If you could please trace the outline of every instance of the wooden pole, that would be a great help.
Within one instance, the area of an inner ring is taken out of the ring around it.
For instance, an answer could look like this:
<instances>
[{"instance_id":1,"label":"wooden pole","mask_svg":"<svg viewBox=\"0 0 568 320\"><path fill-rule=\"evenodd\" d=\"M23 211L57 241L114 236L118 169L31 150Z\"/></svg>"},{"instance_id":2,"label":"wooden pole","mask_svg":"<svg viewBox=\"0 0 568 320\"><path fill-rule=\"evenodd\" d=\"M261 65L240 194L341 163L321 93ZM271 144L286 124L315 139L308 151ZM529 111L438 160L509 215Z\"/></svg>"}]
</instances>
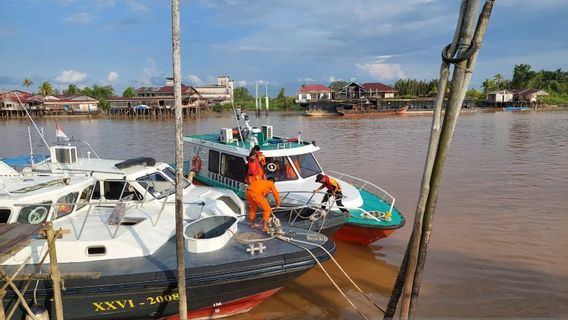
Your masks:
<instances>
[{"instance_id":1,"label":"wooden pole","mask_svg":"<svg viewBox=\"0 0 568 320\"><path fill-rule=\"evenodd\" d=\"M462 59L444 59L440 72L439 91L436 102L428 154L424 172L420 196L415 217L413 232L407 248L385 316L386 319L392 318L401 292L402 279L404 279L404 293L401 305L401 319L413 318L421 282L437 199L438 192L445 160L459 113L477 56L478 50L473 51L473 55L464 57L470 48L470 43L475 44L479 48L486 30L494 0L490 0L486 2L473 35L474 26L479 6L479 0L463 0L454 40L446 52L446 56L453 57L456 52ZM449 72L449 63L455 63L449 102L442 127L440 127L441 109Z\"/></svg>"},{"instance_id":2,"label":"wooden pole","mask_svg":"<svg viewBox=\"0 0 568 320\"><path fill-rule=\"evenodd\" d=\"M447 154L466 92L476 61L479 50L476 50L474 54L468 59L457 63L454 69L454 75L452 81L452 89L444 119L444 126L440 136L440 144L435 164L433 169L434 173L431 183L431 187L432 191L429 196L424 217L425 221L423 228L423 234L420 245L418 265L414 278L414 283L410 308L410 313L412 317L414 316L416 301L419 293L433 221L442 174ZM468 43L475 44L477 48L480 48L484 36L489 22L491 12L494 4L494 0L487 0L476 24L476 18L479 11L479 3L473 3L474 9L470 13L473 17L466 17L466 23L463 28L463 36L460 40L460 47L458 47L457 55L459 56L465 53L469 49Z\"/></svg>"},{"instance_id":3,"label":"wooden pole","mask_svg":"<svg viewBox=\"0 0 568 320\"><path fill-rule=\"evenodd\" d=\"M54 243L54 245L50 246L48 245L50 260L50 271L52 283L53 291L53 295L55 304L56 320L64 320L63 311L63 307L61 293L61 281L60 274L58 268L56 249L55 243L56 233L51 224L46 232L47 236L47 244Z\"/></svg>"},{"instance_id":4,"label":"wooden pole","mask_svg":"<svg viewBox=\"0 0 568 320\"><path fill-rule=\"evenodd\" d=\"M175 208L176 238L176 251L178 279L179 307L179 320L187 320L187 305L186 286L185 263L185 243L183 235L183 187L184 183L183 170L183 115L181 95L181 89L180 36L180 25L179 0L172 0L172 50L174 93L175 115L175 129L176 145L175 149L176 159Z\"/></svg>"}]
</instances>

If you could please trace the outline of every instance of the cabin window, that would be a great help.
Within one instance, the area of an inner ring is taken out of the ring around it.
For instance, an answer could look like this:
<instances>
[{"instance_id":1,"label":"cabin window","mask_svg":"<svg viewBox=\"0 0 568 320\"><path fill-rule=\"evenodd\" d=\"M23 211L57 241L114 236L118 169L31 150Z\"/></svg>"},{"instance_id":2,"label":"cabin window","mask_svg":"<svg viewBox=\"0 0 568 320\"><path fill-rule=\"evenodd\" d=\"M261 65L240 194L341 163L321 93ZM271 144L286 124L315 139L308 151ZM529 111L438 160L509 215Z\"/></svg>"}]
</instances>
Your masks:
<instances>
[{"instance_id":1,"label":"cabin window","mask_svg":"<svg viewBox=\"0 0 568 320\"><path fill-rule=\"evenodd\" d=\"M166 177L159 173L154 173L143 176L137 179L138 183L156 198L162 198L166 196L175 192L175 186L173 182L169 181Z\"/></svg>"},{"instance_id":2,"label":"cabin window","mask_svg":"<svg viewBox=\"0 0 568 320\"><path fill-rule=\"evenodd\" d=\"M209 151L208 168L209 172L218 173L219 173L219 153L220 152L211 150Z\"/></svg>"},{"instance_id":3,"label":"cabin window","mask_svg":"<svg viewBox=\"0 0 568 320\"><path fill-rule=\"evenodd\" d=\"M11 214L11 210L9 209L0 209L0 223L8 223Z\"/></svg>"},{"instance_id":4,"label":"cabin window","mask_svg":"<svg viewBox=\"0 0 568 320\"><path fill-rule=\"evenodd\" d=\"M283 181L294 180L298 179L298 177L287 157L266 157L266 165L264 168L266 177L273 177L277 181Z\"/></svg>"},{"instance_id":5,"label":"cabin window","mask_svg":"<svg viewBox=\"0 0 568 320\"><path fill-rule=\"evenodd\" d=\"M242 157L223 153L221 161L221 175L222 175L233 180L239 181L244 183L246 175L246 165L244 160Z\"/></svg>"},{"instance_id":6,"label":"cabin window","mask_svg":"<svg viewBox=\"0 0 568 320\"><path fill-rule=\"evenodd\" d=\"M17 222L23 224L40 224L46 221L51 206L51 202L47 202L45 203L39 204L23 207L20 211Z\"/></svg>"},{"instance_id":7,"label":"cabin window","mask_svg":"<svg viewBox=\"0 0 568 320\"><path fill-rule=\"evenodd\" d=\"M66 195L62 197L57 200L55 208L55 212L56 218L59 218L69 214L72 212L75 206L76 201L79 194L78 192L74 192L76 193L71 193Z\"/></svg>"},{"instance_id":8,"label":"cabin window","mask_svg":"<svg viewBox=\"0 0 568 320\"><path fill-rule=\"evenodd\" d=\"M290 158L300 173L300 175L304 178L310 177L322 172L322 171L314 156L310 153L302 154L298 155L290 156Z\"/></svg>"},{"instance_id":9,"label":"cabin window","mask_svg":"<svg viewBox=\"0 0 568 320\"><path fill-rule=\"evenodd\" d=\"M83 190L79 198L79 200L77 204L77 210L81 209L82 208L87 205L91 198L91 196L93 193L94 185L90 185L92 186L89 186Z\"/></svg>"},{"instance_id":10,"label":"cabin window","mask_svg":"<svg viewBox=\"0 0 568 320\"><path fill-rule=\"evenodd\" d=\"M100 191L101 187L100 188L101 182L99 181L97 181L95 185L95 187L91 199L98 200L100 199L101 195Z\"/></svg>"},{"instance_id":11,"label":"cabin window","mask_svg":"<svg viewBox=\"0 0 568 320\"><path fill-rule=\"evenodd\" d=\"M104 195L107 200L120 200L120 199L130 195L134 195L133 200L138 200L136 201L142 200L142 195L139 194L131 185L127 183L125 188L125 181L104 181Z\"/></svg>"},{"instance_id":12,"label":"cabin window","mask_svg":"<svg viewBox=\"0 0 568 320\"><path fill-rule=\"evenodd\" d=\"M168 177L171 181L175 182L176 180L176 174L174 169L168 166L162 170L162 173ZM184 181L184 185L183 188L185 188L191 184L188 180L184 178L183 181Z\"/></svg>"}]
</instances>

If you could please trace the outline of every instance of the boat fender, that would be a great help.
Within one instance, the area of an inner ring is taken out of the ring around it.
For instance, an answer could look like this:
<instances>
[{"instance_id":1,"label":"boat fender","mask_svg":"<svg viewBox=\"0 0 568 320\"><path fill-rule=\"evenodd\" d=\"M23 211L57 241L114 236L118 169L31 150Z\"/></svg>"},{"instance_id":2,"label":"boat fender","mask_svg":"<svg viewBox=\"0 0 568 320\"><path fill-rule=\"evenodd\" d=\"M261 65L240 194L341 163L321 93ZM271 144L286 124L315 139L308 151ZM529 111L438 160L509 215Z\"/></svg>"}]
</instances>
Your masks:
<instances>
[{"instance_id":1,"label":"boat fender","mask_svg":"<svg viewBox=\"0 0 568 320\"><path fill-rule=\"evenodd\" d=\"M196 155L192 158L191 163L191 171L198 172L202 169L202 161L199 155Z\"/></svg>"},{"instance_id":2,"label":"boat fender","mask_svg":"<svg viewBox=\"0 0 568 320\"><path fill-rule=\"evenodd\" d=\"M39 320L49 320L49 314L46 308L37 304L35 304L30 307L30 309L33 315L33 319L30 315L27 315L25 319L28 320L36 319Z\"/></svg>"}]
</instances>

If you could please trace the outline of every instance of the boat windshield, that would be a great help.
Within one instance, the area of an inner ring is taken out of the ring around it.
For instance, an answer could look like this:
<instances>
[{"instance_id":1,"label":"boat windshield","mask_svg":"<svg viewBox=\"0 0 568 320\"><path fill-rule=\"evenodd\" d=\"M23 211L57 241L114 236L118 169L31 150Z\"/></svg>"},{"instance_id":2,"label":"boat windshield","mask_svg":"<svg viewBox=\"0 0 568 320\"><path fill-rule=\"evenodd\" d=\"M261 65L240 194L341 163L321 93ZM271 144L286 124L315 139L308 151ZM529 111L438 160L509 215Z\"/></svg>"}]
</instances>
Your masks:
<instances>
[{"instance_id":1,"label":"boat windshield","mask_svg":"<svg viewBox=\"0 0 568 320\"><path fill-rule=\"evenodd\" d=\"M322 171L313 154L309 153L304 154L289 156L292 162L303 178L311 177L322 172Z\"/></svg>"},{"instance_id":2,"label":"boat windshield","mask_svg":"<svg viewBox=\"0 0 568 320\"><path fill-rule=\"evenodd\" d=\"M175 170L172 168L168 166L162 170L162 174L163 173L169 178L173 181L175 182L176 178ZM184 178L183 180L184 182L183 188L185 189L187 187L191 184L188 180Z\"/></svg>"},{"instance_id":3,"label":"boat windshield","mask_svg":"<svg viewBox=\"0 0 568 320\"><path fill-rule=\"evenodd\" d=\"M298 178L297 174L287 157L266 157L266 166L264 167L265 171L266 177L273 177L276 181L280 181L297 180Z\"/></svg>"},{"instance_id":4,"label":"boat windshield","mask_svg":"<svg viewBox=\"0 0 568 320\"><path fill-rule=\"evenodd\" d=\"M139 184L149 192L153 196L158 199L165 197L175 192L175 187L174 183L167 179L166 177L159 173L155 172L138 178L136 179Z\"/></svg>"}]
</instances>

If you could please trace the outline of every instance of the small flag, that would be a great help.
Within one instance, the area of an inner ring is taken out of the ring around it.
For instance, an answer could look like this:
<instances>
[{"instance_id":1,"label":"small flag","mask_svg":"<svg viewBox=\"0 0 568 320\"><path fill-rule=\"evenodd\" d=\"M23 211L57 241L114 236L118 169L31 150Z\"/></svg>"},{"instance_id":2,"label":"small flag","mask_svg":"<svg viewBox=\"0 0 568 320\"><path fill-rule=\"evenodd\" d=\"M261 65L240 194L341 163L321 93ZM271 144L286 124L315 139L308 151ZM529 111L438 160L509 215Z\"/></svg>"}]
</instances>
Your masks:
<instances>
[{"instance_id":1,"label":"small flag","mask_svg":"<svg viewBox=\"0 0 568 320\"><path fill-rule=\"evenodd\" d=\"M64 139L64 141L69 141L69 139L65 134L57 122L56 123L56 137L58 141L60 137Z\"/></svg>"}]
</instances>

